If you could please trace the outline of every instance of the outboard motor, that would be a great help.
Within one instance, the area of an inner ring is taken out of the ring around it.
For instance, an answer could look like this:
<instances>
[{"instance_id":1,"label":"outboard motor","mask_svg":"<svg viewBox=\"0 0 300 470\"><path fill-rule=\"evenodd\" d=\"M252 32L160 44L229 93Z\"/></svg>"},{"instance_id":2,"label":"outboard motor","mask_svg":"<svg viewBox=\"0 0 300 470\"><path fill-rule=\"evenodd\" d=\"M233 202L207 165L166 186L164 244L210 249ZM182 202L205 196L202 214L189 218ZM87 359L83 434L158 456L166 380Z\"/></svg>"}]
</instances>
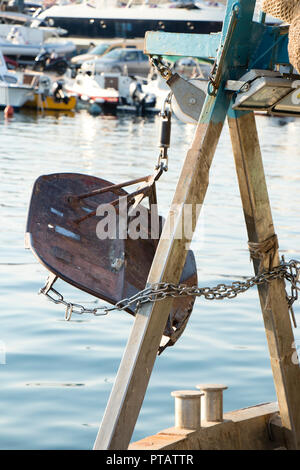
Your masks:
<instances>
[{"instance_id":1,"label":"outboard motor","mask_svg":"<svg viewBox=\"0 0 300 470\"><path fill-rule=\"evenodd\" d=\"M156 99L154 95L153 94L149 95L143 91L141 83L137 81L133 81L130 86L129 90L130 92L130 96L139 113L144 113L147 107L151 107L155 106Z\"/></svg>"},{"instance_id":2,"label":"outboard motor","mask_svg":"<svg viewBox=\"0 0 300 470\"><path fill-rule=\"evenodd\" d=\"M63 101L67 105L70 99L65 93L63 90L63 83L60 81L58 81L53 84L53 91L52 89L54 99L56 102L60 102Z\"/></svg>"},{"instance_id":3,"label":"outboard motor","mask_svg":"<svg viewBox=\"0 0 300 470\"><path fill-rule=\"evenodd\" d=\"M39 79L39 92L41 95L43 101L45 100L48 95L49 97L51 86L51 81L49 77L45 76L41 76Z\"/></svg>"}]
</instances>

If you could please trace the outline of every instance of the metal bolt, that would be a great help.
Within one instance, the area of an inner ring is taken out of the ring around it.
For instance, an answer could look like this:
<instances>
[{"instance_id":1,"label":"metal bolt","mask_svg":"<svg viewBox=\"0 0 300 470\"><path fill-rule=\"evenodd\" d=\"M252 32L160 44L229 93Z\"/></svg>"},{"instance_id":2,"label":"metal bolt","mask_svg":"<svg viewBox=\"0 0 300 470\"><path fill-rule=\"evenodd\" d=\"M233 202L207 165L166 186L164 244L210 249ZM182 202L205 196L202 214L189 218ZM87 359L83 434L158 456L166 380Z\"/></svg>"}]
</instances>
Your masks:
<instances>
[{"instance_id":1,"label":"metal bolt","mask_svg":"<svg viewBox=\"0 0 300 470\"><path fill-rule=\"evenodd\" d=\"M171 391L171 395L175 398L175 427L180 428L191 429L195 430L201 428L201 407L200 409L201 402L200 400L203 393L192 390Z\"/></svg>"},{"instance_id":2,"label":"metal bolt","mask_svg":"<svg viewBox=\"0 0 300 470\"><path fill-rule=\"evenodd\" d=\"M204 405L204 418L206 421L210 421L223 422L223 390L227 389L228 387L224 385L220 384L200 384L195 387L204 392L204 399L203 397Z\"/></svg>"},{"instance_id":3,"label":"metal bolt","mask_svg":"<svg viewBox=\"0 0 300 470\"><path fill-rule=\"evenodd\" d=\"M193 97L192 96L189 100L189 104L193 105L196 104L196 99Z\"/></svg>"},{"instance_id":4,"label":"metal bolt","mask_svg":"<svg viewBox=\"0 0 300 470\"><path fill-rule=\"evenodd\" d=\"M239 2L236 2L233 6L232 10L238 15L240 11L240 9L241 7Z\"/></svg>"}]
</instances>

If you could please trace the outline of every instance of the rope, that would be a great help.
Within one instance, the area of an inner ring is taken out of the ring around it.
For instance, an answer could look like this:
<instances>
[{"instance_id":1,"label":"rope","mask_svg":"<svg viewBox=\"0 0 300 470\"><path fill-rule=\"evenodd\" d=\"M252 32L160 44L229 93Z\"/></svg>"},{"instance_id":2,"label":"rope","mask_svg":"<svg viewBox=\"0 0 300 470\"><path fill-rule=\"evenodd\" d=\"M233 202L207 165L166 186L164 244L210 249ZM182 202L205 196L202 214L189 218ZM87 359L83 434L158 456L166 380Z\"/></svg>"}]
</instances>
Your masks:
<instances>
[{"instance_id":1,"label":"rope","mask_svg":"<svg viewBox=\"0 0 300 470\"><path fill-rule=\"evenodd\" d=\"M271 270L273 263L274 258L279 246L278 247L278 242L277 235L275 234L267 239L261 242L248 242L248 245L250 253L250 258L255 259L260 259L259 274L263 273L262 272L267 264L267 271Z\"/></svg>"}]
</instances>

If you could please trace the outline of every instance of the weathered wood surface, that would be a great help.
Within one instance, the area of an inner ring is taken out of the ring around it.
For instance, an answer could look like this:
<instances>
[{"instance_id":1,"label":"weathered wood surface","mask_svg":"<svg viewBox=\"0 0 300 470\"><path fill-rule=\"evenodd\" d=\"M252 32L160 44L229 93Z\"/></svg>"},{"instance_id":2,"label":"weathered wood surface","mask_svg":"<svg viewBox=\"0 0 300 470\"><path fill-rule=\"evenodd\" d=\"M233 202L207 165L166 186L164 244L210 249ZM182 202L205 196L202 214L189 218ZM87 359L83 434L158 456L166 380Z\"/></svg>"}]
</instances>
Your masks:
<instances>
[{"instance_id":1,"label":"weathered wood surface","mask_svg":"<svg viewBox=\"0 0 300 470\"><path fill-rule=\"evenodd\" d=\"M182 226L184 217L184 208L185 204L202 205L206 193L210 166L229 106L230 96L222 90L227 79L236 79L249 64L249 59L253 51L253 43L263 28L262 24L255 29L251 25L255 3L255 0L241 0L238 4L233 0L228 0L217 56L218 76L218 91L216 96L209 96L205 101L192 145L186 157L166 224L155 255L148 279L147 285L159 282L178 282L185 260L190 239L184 236L178 238L178 233ZM166 298L164 301L143 305L138 312L96 440L94 449L127 449L139 413L154 364L157 351L165 324L172 305L172 300ZM272 286L259 288L275 383L289 448L299 448L300 425L297 398L299 391L299 370L291 361L293 337L285 296L283 281L275 281ZM247 227L250 241L263 241L274 233L271 213L259 147L252 114L230 116L229 121ZM265 302L269 292L270 306L265 309ZM274 259L274 264L278 264L278 252ZM251 31L256 33L250 42ZM151 47L149 35L147 48ZM167 233L169 226L173 228Z\"/></svg>"},{"instance_id":2,"label":"weathered wood surface","mask_svg":"<svg viewBox=\"0 0 300 470\"><path fill-rule=\"evenodd\" d=\"M178 429L174 427L164 430L154 435L145 438L133 443L129 445L129 450L151 450L153 451L162 450L271 450L279 447L285 447L285 442L284 435L281 431L277 416L278 408L277 403L269 403L230 412L224 414L224 421L220 423L202 421L200 429L193 431L186 429ZM269 423L276 419L277 428L276 433L271 431Z\"/></svg>"},{"instance_id":3,"label":"weathered wood surface","mask_svg":"<svg viewBox=\"0 0 300 470\"><path fill-rule=\"evenodd\" d=\"M294 339L286 297L284 280L276 280L269 283L258 286L259 294L266 332L275 387L277 395L282 423L286 431L289 448L294 449L300 449L300 367L292 362L292 356L295 351L293 347ZM234 154L239 185L245 219L250 242L261 242L275 234L259 143L257 134L254 113L233 113L228 119ZM274 266L279 264L278 250L273 261ZM253 261L255 272L258 273L258 260Z\"/></svg>"},{"instance_id":4,"label":"weathered wood surface","mask_svg":"<svg viewBox=\"0 0 300 470\"><path fill-rule=\"evenodd\" d=\"M93 449L127 449L144 397L156 357L157 352L162 335L172 304L172 299L167 299L152 304L146 304L138 311L116 379L98 434L95 444ZM218 107L222 117L219 122L200 123L197 128L194 140L190 149L187 154L178 183L170 212L165 224L152 265L147 284L152 284L158 282L169 282L178 283L185 261L188 247L191 241L184 233L179 237L179 232L184 224L184 208L186 204L202 204L207 190L209 169L223 125L227 109L220 100L212 97L208 99L207 108L213 106Z\"/></svg>"}]
</instances>

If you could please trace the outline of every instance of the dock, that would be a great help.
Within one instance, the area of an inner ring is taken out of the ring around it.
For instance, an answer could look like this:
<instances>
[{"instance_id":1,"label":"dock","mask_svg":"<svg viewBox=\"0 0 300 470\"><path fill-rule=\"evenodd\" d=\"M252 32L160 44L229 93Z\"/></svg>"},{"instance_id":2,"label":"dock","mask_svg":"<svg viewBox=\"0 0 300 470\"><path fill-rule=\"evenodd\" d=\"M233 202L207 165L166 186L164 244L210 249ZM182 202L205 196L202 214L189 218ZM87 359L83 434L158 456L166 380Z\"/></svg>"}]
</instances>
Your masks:
<instances>
[{"instance_id":1,"label":"dock","mask_svg":"<svg viewBox=\"0 0 300 470\"><path fill-rule=\"evenodd\" d=\"M175 426L161 431L154 435L146 437L129 445L128 450L143 451L177 451L182 450L186 451L203 450L287 450L287 445L284 437L284 433L277 403L269 403L257 405L252 407L224 413L222 422L207 421L203 420L199 429L188 429Z\"/></svg>"}]
</instances>

